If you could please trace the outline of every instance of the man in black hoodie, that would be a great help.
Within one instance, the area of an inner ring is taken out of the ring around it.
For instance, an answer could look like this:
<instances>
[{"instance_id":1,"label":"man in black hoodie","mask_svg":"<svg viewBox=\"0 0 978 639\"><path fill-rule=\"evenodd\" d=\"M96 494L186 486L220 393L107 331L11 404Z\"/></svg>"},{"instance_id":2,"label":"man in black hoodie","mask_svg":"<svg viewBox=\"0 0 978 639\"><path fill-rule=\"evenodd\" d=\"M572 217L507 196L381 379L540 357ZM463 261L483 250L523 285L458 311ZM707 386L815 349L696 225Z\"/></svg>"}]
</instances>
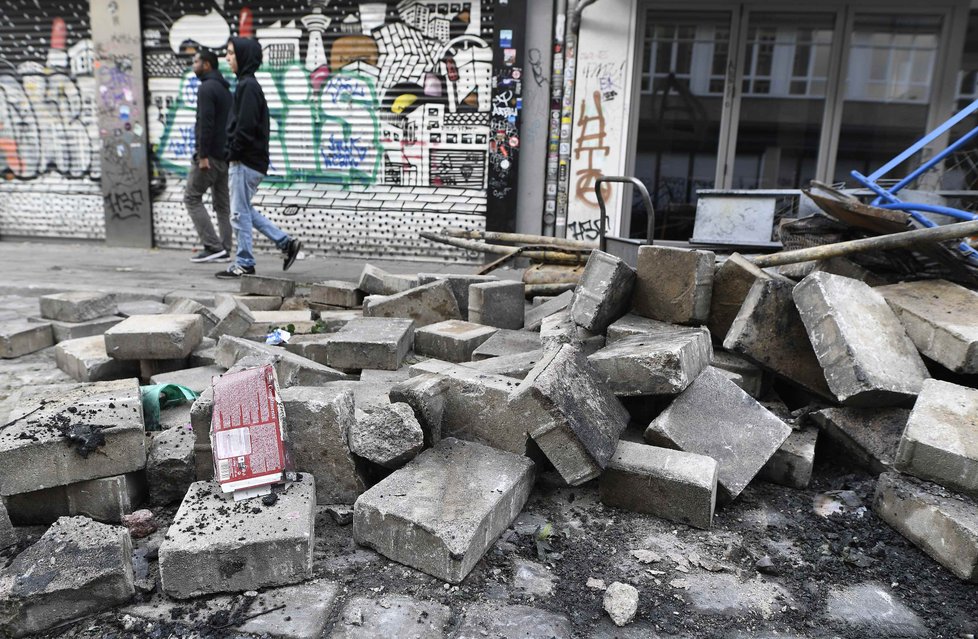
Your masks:
<instances>
[{"instance_id":1,"label":"man in black hoodie","mask_svg":"<svg viewBox=\"0 0 978 639\"><path fill-rule=\"evenodd\" d=\"M226 126L232 100L228 83L218 69L218 58L212 51L204 50L195 55L193 61L193 71L200 82L197 92L197 105L195 131L195 152L192 159L184 194L184 202L203 247L189 259L193 262L230 261L232 238L228 185L228 168L226 160ZM213 205L217 220L220 237L216 234L209 215L202 201L202 195L211 189Z\"/></svg>"},{"instance_id":2,"label":"man in black hoodie","mask_svg":"<svg viewBox=\"0 0 978 639\"><path fill-rule=\"evenodd\" d=\"M302 244L278 228L251 205L251 201L269 166L269 112L262 89L254 75L262 63L262 51L258 42L251 39L236 37L229 40L226 59L237 80L232 109L227 126L229 171L232 223L237 232L237 249L235 262L227 270L217 273L217 277L231 279L255 273L252 232L255 228L275 243L284 255L283 270L288 270L294 262Z\"/></svg>"}]
</instances>

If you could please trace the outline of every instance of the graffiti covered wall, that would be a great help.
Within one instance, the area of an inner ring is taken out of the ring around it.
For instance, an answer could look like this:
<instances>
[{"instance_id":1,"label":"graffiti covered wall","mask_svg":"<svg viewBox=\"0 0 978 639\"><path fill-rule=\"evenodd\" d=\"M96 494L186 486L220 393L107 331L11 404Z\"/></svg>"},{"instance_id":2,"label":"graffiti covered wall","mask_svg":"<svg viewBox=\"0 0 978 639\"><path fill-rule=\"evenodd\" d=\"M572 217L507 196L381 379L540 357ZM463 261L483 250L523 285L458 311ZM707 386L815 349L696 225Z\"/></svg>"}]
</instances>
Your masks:
<instances>
[{"instance_id":1,"label":"graffiti covered wall","mask_svg":"<svg viewBox=\"0 0 978 639\"><path fill-rule=\"evenodd\" d=\"M324 254L460 257L458 251L437 247L417 238L417 231L450 227L483 228L489 182L493 75L492 3L488 1L448 2L432 0L403 0L399 2L227 0L156 0L142 5L144 62L149 92L147 128L157 167L167 185L154 204L156 239L160 246L191 246L197 241L182 205L183 177L192 158L197 79L188 68L193 51L203 46L222 50L230 35L254 36L262 45L265 63L257 75L269 103L271 122L271 167L255 202L269 217L303 239L309 249Z\"/></svg>"},{"instance_id":2,"label":"graffiti covered wall","mask_svg":"<svg viewBox=\"0 0 978 639\"><path fill-rule=\"evenodd\" d=\"M0 16L0 236L38 236L100 239L105 236L100 186L99 136L97 125L92 41L87 0L54 0L43 2L31 0L5 0Z\"/></svg>"}]
</instances>

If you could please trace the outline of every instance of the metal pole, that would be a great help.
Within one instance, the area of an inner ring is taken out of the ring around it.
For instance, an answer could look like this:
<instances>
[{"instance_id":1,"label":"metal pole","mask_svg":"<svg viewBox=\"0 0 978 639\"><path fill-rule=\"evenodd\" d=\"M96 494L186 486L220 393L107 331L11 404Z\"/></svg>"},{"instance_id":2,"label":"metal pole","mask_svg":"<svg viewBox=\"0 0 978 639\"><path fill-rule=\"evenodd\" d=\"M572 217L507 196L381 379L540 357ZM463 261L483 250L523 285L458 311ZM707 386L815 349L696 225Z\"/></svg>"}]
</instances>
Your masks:
<instances>
[{"instance_id":1,"label":"metal pole","mask_svg":"<svg viewBox=\"0 0 978 639\"><path fill-rule=\"evenodd\" d=\"M456 229L447 229L441 233L450 237L497 242L540 245L548 245L575 249L584 248L588 249L593 248L593 243L583 241L526 234L485 231Z\"/></svg>"}]
</instances>

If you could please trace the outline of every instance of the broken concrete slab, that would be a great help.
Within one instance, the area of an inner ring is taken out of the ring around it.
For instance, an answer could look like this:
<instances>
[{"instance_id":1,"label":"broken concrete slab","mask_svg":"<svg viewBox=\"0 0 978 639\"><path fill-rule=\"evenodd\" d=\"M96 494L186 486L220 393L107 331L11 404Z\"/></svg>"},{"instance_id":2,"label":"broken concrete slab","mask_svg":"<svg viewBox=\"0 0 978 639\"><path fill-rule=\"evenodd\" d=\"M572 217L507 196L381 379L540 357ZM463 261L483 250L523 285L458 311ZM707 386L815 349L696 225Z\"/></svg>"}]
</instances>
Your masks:
<instances>
[{"instance_id":1,"label":"broken concrete slab","mask_svg":"<svg viewBox=\"0 0 978 639\"><path fill-rule=\"evenodd\" d=\"M159 552L161 590L171 597L183 599L216 592L238 592L301 582L311 577L315 518L315 481L310 473L300 473L301 477L280 491L276 489L277 500L269 506L265 500L233 501L222 493L219 485L212 481L192 484L167 533Z\"/></svg>"},{"instance_id":2,"label":"broken concrete slab","mask_svg":"<svg viewBox=\"0 0 978 639\"><path fill-rule=\"evenodd\" d=\"M627 312L631 302L633 291L636 285L636 271L619 258L598 250L592 250L580 280L574 292L574 297L570 307L570 314L576 324L593 333L604 333L608 326Z\"/></svg>"},{"instance_id":3,"label":"broken concrete slab","mask_svg":"<svg viewBox=\"0 0 978 639\"><path fill-rule=\"evenodd\" d=\"M197 314L165 314L157 315L131 316L104 333L106 350L110 357L127 360L162 360L187 358L193 349L200 344L203 337L203 319Z\"/></svg>"},{"instance_id":4,"label":"broken concrete slab","mask_svg":"<svg viewBox=\"0 0 978 639\"><path fill-rule=\"evenodd\" d=\"M152 437L148 447L146 467L146 480L148 485L150 502L155 505L167 505L181 501L184 497L189 487L196 479L194 451L194 433L188 424L152 433Z\"/></svg>"},{"instance_id":5,"label":"broken concrete slab","mask_svg":"<svg viewBox=\"0 0 978 639\"><path fill-rule=\"evenodd\" d=\"M707 367L697 379L670 404L645 430L645 440L651 444L713 457L719 463L718 486L718 498L722 503L732 501L740 493L787 439L792 429L712 367Z\"/></svg>"},{"instance_id":6,"label":"broken concrete slab","mask_svg":"<svg viewBox=\"0 0 978 639\"><path fill-rule=\"evenodd\" d=\"M376 599L361 597L353 597L341 611L330 635L330 639L359 639L367 637L385 638L390 637L410 637L414 639L442 639L451 617L451 609L434 601L422 601L403 595L386 595Z\"/></svg>"},{"instance_id":7,"label":"broken concrete slab","mask_svg":"<svg viewBox=\"0 0 978 639\"><path fill-rule=\"evenodd\" d=\"M662 395L677 394L683 390L709 365L714 353L709 332L705 329L689 329L683 332L641 335L620 340L590 355L588 360L600 379L618 396Z\"/></svg>"},{"instance_id":8,"label":"broken concrete slab","mask_svg":"<svg viewBox=\"0 0 978 639\"><path fill-rule=\"evenodd\" d=\"M938 380L929 379L925 381L909 417L896 454L895 467L901 471L978 498L978 390Z\"/></svg>"},{"instance_id":9,"label":"broken concrete slab","mask_svg":"<svg viewBox=\"0 0 978 639\"><path fill-rule=\"evenodd\" d=\"M20 357L54 345L53 331L50 323L33 323L26 320L18 319L0 323L0 359L10 359Z\"/></svg>"},{"instance_id":10,"label":"broken concrete slab","mask_svg":"<svg viewBox=\"0 0 978 639\"><path fill-rule=\"evenodd\" d=\"M496 639L523 639L534 637L553 639L570 639L573 635L571 623L565 615L527 606L517 605L508 605L496 602L474 603L466 608L458 628L453 635L453 639L482 639L489 637Z\"/></svg>"},{"instance_id":11,"label":"broken concrete slab","mask_svg":"<svg viewBox=\"0 0 978 639\"><path fill-rule=\"evenodd\" d=\"M910 409L894 408L849 408L829 408L811 413L811 419L818 425L824 436L842 450L847 457L872 473L877 474L893 470L896 455L900 440L910 414Z\"/></svg>"},{"instance_id":12,"label":"broken concrete slab","mask_svg":"<svg viewBox=\"0 0 978 639\"><path fill-rule=\"evenodd\" d=\"M544 351L551 351L566 344L582 350L585 355L590 355L607 345L604 335L593 333L575 323L569 311L561 311L544 318L540 328L540 345Z\"/></svg>"},{"instance_id":13,"label":"broken concrete slab","mask_svg":"<svg viewBox=\"0 0 978 639\"><path fill-rule=\"evenodd\" d=\"M369 317L406 318L414 320L416 328L450 319L461 319L461 315L457 302L447 281L440 280L389 296L368 296L364 301L363 316Z\"/></svg>"},{"instance_id":14,"label":"broken concrete slab","mask_svg":"<svg viewBox=\"0 0 978 639\"><path fill-rule=\"evenodd\" d=\"M418 273L418 285L423 285L434 281L443 280L448 282L457 301L463 320L469 320L468 312L469 306L469 286L475 284L499 281L498 277L490 275L424 273Z\"/></svg>"},{"instance_id":15,"label":"broken concrete slab","mask_svg":"<svg viewBox=\"0 0 978 639\"><path fill-rule=\"evenodd\" d=\"M762 394L764 380L762 370L744 357L728 351L714 349L713 358L710 364L747 393L756 399Z\"/></svg>"},{"instance_id":16,"label":"broken concrete slab","mask_svg":"<svg viewBox=\"0 0 978 639\"><path fill-rule=\"evenodd\" d=\"M525 306L524 285L521 281L511 281L507 280L472 284L469 286L468 303L468 316L469 321L487 326L513 330L522 328L524 324L524 310Z\"/></svg>"},{"instance_id":17,"label":"broken concrete slab","mask_svg":"<svg viewBox=\"0 0 978 639\"><path fill-rule=\"evenodd\" d=\"M786 440L762 468L757 475L759 479L773 483L798 489L807 488L811 478L814 463L816 442L818 434L818 429L814 427L808 427L800 430L793 430Z\"/></svg>"},{"instance_id":18,"label":"broken concrete slab","mask_svg":"<svg viewBox=\"0 0 978 639\"><path fill-rule=\"evenodd\" d=\"M539 333L525 330L515 330L499 329L492 334L471 353L470 361L476 361L495 357L519 354L539 350L541 346Z\"/></svg>"},{"instance_id":19,"label":"broken concrete slab","mask_svg":"<svg viewBox=\"0 0 978 639\"><path fill-rule=\"evenodd\" d=\"M715 254L710 251L647 245L638 248L637 276L632 304L635 313L649 318L676 324L699 324L707 321L710 311L715 261Z\"/></svg>"},{"instance_id":20,"label":"broken concrete slab","mask_svg":"<svg viewBox=\"0 0 978 639\"><path fill-rule=\"evenodd\" d=\"M143 500L146 494L146 482L142 473L135 472L124 475L101 478L38 490L6 497L9 515L17 525L49 525L64 516L82 515L101 522L118 524L122 521L122 517L133 512Z\"/></svg>"},{"instance_id":21,"label":"broken concrete slab","mask_svg":"<svg viewBox=\"0 0 978 639\"><path fill-rule=\"evenodd\" d=\"M421 451L423 444L423 430L411 407L408 403L396 402L384 406L376 407L359 415L350 430L349 439L350 450L356 455L387 469L398 469L416 456Z\"/></svg>"},{"instance_id":22,"label":"broken concrete slab","mask_svg":"<svg viewBox=\"0 0 978 639\"><path fill-rule=\"evenodd\" d=\"M84 385L72 390L53 390L49 397L39 392L26 399L9 417L10 423L0 431L0 495L5 496L140 470L145 466L145 439L141 397L137 379L128 379Z\"/></svg>"},{"instance_id":23,"label":"broken concrete slab","mask_svg":"<svg viewBox=\"0 0 978 639\"><path fill-rule=\"evenodd\" d=\"M332 336L326 346L328 362L331 367L347 371L358 371L364 369L397 370L413 345L415 332L412 320L404 318L364 317L349 322Z\"/></svg>"},{"instance_id":24,"label":"broken concrete slab","mask_svg":"<svg viewBox=\"0 0 978 639\"><path fill-rule=\"evenodd\" d=\"M240 278L240 292L243 294L288 298L294 296L296 285L294 280L283 278L278 278L261 275L245 275Z\"/></svg>"},{"instance_id":25,"label":"broken concrete slab","mask_svg":"<svg viewBox=\"0 0 978 639\"><path fill-rule=\"evenodd\" d=\"M503 531L511 524L527 500L534 478L533 463L524 457L478 444L449 438L443 440L360 496L355 503L353 538L360 544L371 547L389 558L451 583L460 583Z\"/></svg>"},{"instance_id":26,"label":"broken concrete slab","mask_svg":"<svg viewBox=\"0 0 978 639\"><path fill-rule=\"evenodd\" d=\"M55 343L73 339L98 335L100 336L111 327L121 322L123 318L117 315L111 315L81 322L67 322L36 317L27 317L28 321L32 323L46 323L51 325L52 333Z\"/></svg>"},{"instance_id":27,"label":"broken concrete slab","mask_svg":"<svg viewBox=\"0 0 978 639\"><path fill-rule=\"evenodd\" d=\"M230 368L246 357L254 357L266 361L273 361L280 387L299 386L319 386L328 382L351 379L343 372L289 352L277 347L269 346L241 338L224 335L220 338L215 359L218 366Z\"/></svg>"},{"instance_id":28,"label":"broken concrete slab","mask_svg":"<svg viewBox=\"0 0 978 639\"><path fill-rule=\"evenodd\" d=\"M39 301L40 311L43 318L65 322L77 323L118 314L118 309L114 295L92 291L72 291L40 296Z\"/></svg>"},{"instance_id":29,"label":"broken concrete slab","mask_svg":"<svg viewBox=\"0 0 978 639\"><path fill-rule=\"evenodd\" d=\"M139 370L138 363L130 360L121 360L110 357L106 351L104 338L100 335L63 341L55 346L55 360L57 367L75 380L81 382L104 381L136 376Z\"/></svg>"},{"instance_id":30,"label":"broken concrete slab","mask_svg":"<svg viewBox=\"0 0 978 639\"><path fill-rule=\"evenodd\" d=\"M353 390L334 387L299 387L281 388L280 398L283 403L286 420L287 435L294 465L306 473L311 473L316 479L316 504L350 504L365 490L366 486L350 450L349 437L356 424Z\"/></svg>"},{"instance_id":31,"label":"broken concrete slab","mask_svg":"<svg viewBox=\"0 0 978 639\"><path fill-rule=\"evenodd\" d=\"M508 377L523 380L543 357L543 349L538 349L509 355L498 356L463 363L462 365L487 374Z\"/></svg>"},{"instance_id":32,"label":"broken concrete slab","mask_svg":"<svg viewBox=\"0 0 978 639\"><path fill-rule=\"evenodd\" d=\"M194 300L187 298L181 298L173 301L168 307L166 312L173 314L196 314L201 316L203 323L203 331L206 336L211 333L220 320L213 310Z\"/></svg>"},{"instance_id":33,"label":"broken concrete slab","mask_svg":"<svg viewBox=\"0 0 978 639\"><path fill-rule=\"evenodd\" d=\"M978 582L978 504L973 500L949 491L937 485L893 472L881 474L877 483L873 507L878 516L943 566L965 581Z\"/></svg>"},{"instance_id":34,"label":"broken concrete slab","mask_svg":"<svg viewBox=\"0 0 978 639\"><path fill-rule=\"evenodd\" d=\"M978 309L978 293L959 285L943 280L929 280L896 284L877 288L903 325L909 337L921 353L953 371L968 374L978 373L978 322L974 321Z\"/></svg>"},{"instance_id":35,"label":"broken concrete slab","mask_svg":"<svg viewBox=\"0 0 978 639\"><path fill-rule=\"evenodd\" d=\"M524 329L530 331L538 331L544 319L551 315L568 309L572 304L574 297L574 291L565 291L565 292L537 306L525 311L524 318Z\"/></svg>"},{"instance_id":36,"label":"broken concrete slab","mask_svg":"<svg viewBox=\"0 0 978 639\"><path fill-rule=\"evenodd\" d=\"M362 291L367 295L379 295L384 296L398 294L418 286L418 281L415 276L395 274L385 271L368 263L364 265L357 286Z\"/></svg>"},{"instance_id":37,"label":"broken concrete slab","mask_svg":"<svg viewBox=\"0 0 978 639\"><path fill-rule=\"evenodd\" d=\"M526 401L523 418L534 441L555 467L563 479L570 485L578 485L598 476L614 454L619 438L629 422L628 414L611 390L594 372L581 352L572 346L564 345L547 354L520 384L514 395L515 400ZM535 402L549 418L530 412L529 408Z\"/></svg>"},{"instance_id":38,"label":"broken concrete slab","mask_svg":"<svg viewBox=\"0 0 978 639\"><path fill-rule=\"evenodd\" d=\"M396 383L390 388L389 397L391 403L405 403L411 407L422 430L424 447L431 447L441 440L446 406L452 383L448 378L440 374L429 373L416 376Z\"/></svg>"},{"instance_id":39,"label":"broken concrete slab","mask_svg":"<svg viewBox=\"0 0 978 639\"><path fill-rule=\"evenodd\" d=\"M916 349L899 320L890 309L881 294L861 281L815 271L795 287L792 294L829 387L840 402L848 405L885 406L909 401L919 393L923 382L929 375Z\"/></svg>"},{"instance_id":40,"label":"broken concrete slab","mask_svg":"<svg viewBox=\"0 0 978 639\"><path fill-rule=\"evenodd\" d=\"M351 309L361 307L364 297L364 292L358 288L356 283L338 280L325 280L325 281L313 283L310 288L310 302L334 307Z\"/></svg>"},{"instance_id":41,"label":"broken concrete slab","mask_svg":"<svg viewBox=\"0 0 978 639\"><path fill-rule=\"evenodd\" d=\"M827 398L835 398L826 381L825 375L794 302L793 293L794 284L772 279L758 279L747 294L723 341L724 348L745 356L807 390Z\"/></svg>"},{"instance_id":42,"label":"broken concrete slab","mask_svg":"<svg viewBox=\"0 0 978 639\"><path fill-rule=\"evenodd\" d=\"M178 384L189 388L198 394L211 387L212 379L220 376L227 372L225 368L218 366L203 366L183 369L176 371L153 375L149 380L151 384Z\"/></svg>"},{"instance_id":43,"label":"broken concrete slab","mask_svg":"<svg viewBox=\"0 0 978 639\"><path fill-rule=\"evenodd\" d=\"M83 517L61 518L32 546L19 555L0 574L0 630L16 638L43 631L68 621L97 613L128 601L135 593L132 563L132 543L125 528L100 524Z\"/></svg>"},{"instance_id":44,"label":"broken concrete slab","mask_svg":"<svg viewBox=\"0 0 978 639\"><path fill-rule=\"evenodd\" d=\"M448 320L420 328L415 332L414 341L414 349L416 354L456 363L469 361L472 357L475 350L489 339L499 330L493 326L459 320Z\"/></svg>"},{"instance_id":45,"label":"broken concrete slab","mask_svg":"<svg viewBox=\"0 0 978 639\"><path fill-rule=\"evenodd\" d=\"M218 321L211 330L207 333L207 337L218 339L223 336L241 337L246 334L255 320L251 310L237 299L231 296L225 296L217 306L214 313Z\"/></svg>"},{"instance_id":46,"label":"broken concrete slab","mask_svg":"<svg viewBox=\"0 0 978 639\"><path fill-rule=\"evenodd\" d=\"M715 506L718 471L717 461L706 456L625 441L621 441L600 479L601 501L609 506L651 515L704 529L710 529Z\"/></svg>"}]
</instances>

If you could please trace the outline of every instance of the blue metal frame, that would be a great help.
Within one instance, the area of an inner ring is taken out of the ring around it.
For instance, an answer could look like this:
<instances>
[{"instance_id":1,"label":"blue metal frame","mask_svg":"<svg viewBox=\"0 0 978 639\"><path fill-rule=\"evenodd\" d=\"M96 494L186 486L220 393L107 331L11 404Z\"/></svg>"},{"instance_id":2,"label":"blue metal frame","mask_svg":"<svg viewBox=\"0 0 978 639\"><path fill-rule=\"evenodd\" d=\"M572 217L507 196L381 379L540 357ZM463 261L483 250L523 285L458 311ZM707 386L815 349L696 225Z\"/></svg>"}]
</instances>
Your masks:
<instances>
[{"instance_id":1,"label":"blue metal frame","mask_svg":"<svg viewBox=\"0 0 978 639\"><path fill-rule=\"evenodd\" d=\"M978 99L970 104L892 159L876 171L867 176L853 170L850 175L861 184L874 192L878 196L873 200L872 205L884 209L905 211L916 221L926 227L934 227L938 225L922 213L936 213L968 221L978 220L978 215L955 208L921 203L904 202L896 194L978 135L978 127L971 130L914 170L889 189L882 187L877 181L918 152L927 145L948 131L965 118L978 110ZM966 242L961 242L958 246L959 251L968 259L978 262L978 252Z\"/></svg>"}]
</instances>

